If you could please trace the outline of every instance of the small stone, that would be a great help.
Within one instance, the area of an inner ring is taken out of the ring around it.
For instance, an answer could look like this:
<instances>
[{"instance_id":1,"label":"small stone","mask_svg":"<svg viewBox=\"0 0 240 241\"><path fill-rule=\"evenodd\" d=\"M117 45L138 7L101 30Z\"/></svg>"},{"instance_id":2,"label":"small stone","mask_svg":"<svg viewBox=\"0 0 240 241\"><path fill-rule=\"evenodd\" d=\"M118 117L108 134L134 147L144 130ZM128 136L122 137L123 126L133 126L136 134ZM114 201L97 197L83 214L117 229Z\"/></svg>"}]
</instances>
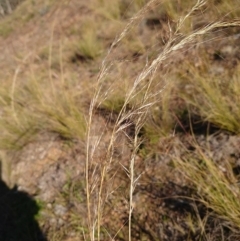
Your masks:
<instances>
[{"instance_id":1,"label":"small stone","mask_svg":"<svg viewBox=\"0 0 240 241\"><path fill-rule=\"evenodd\" d=\"M216 75L224 73L225 70L223 66L216 65L212 65L210 68L210 73L212 74L216 74Z\"/></svg>"},{"instance_id":2,"label":"small stone","mask_svg":"<svg viewBox=\"0 0 240 241\"><path fill-rule=\"evenodd\" d=\"M231 55L232 54L234 50L233 46L227 45L228 46L224 46L221 50L221 53L225 55Z\"/></svg>"},{"instance_id":3,"label":"small stone","mask_svg":"<svg viewBox=\"0 0 240 241\"><path fill-rule=\"evenodd\" d=\"M60 218L58 220L58 226L63 226L64 224L64 220Z\"/></svg>"},{"instance_id":4,"label":"small stone","mask_svg":"<svg viewBox=\"0 0 240 241\"><path fill-rule=\"evenodd\" d=\"M47 206L48 209L52 209L52 204L50 203L48 203Z\"/></svg>"},{"instance_id":5,"label":"small stone","mask_svg":"<svg viewBox=\"0 0 240 241\"><path fill-rule=\"evenodd\" d=\"M76 232L73 231L69 233L70 238L71 237L75 237L76 236Z\"/></svg>"},{"instance_id":6,"label":"small stone","mask_svg":"<svg viewBox=\"0 0 240 241\"><path fill-rule=\"evenodd\" d=\"M58 221L54 218L51 218L49 221L51 225L55 225L57 222Z\"/></svg>"},{"instance_id":7,"label":"small stone","mask_svg":"<svg viewBox=\"0 0 240 241\"><path fill-rule=\"evenodd\" d=\"M58 204L54 207L54 211L55 215L60 216L66 215L64 214L67 212L67 208L59 204Z\"/></svg>"}]
</instances>

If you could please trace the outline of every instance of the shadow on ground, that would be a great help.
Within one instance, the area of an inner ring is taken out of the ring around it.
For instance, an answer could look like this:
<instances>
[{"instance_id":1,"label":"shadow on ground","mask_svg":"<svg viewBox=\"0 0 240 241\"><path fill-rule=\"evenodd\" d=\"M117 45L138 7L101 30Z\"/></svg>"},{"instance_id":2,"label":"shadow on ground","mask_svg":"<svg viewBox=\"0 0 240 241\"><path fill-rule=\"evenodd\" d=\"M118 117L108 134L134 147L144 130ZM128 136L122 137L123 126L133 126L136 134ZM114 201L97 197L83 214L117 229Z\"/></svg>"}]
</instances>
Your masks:
<instances>
[{"instance_id":1,"label":"shadow on ground","mask_svg":"<svg viewBox=\"0 0 240 241\"><path fill-rule=\"evenodd\" d=\"M1 179L0 182L0 240L3 241L47 241L40 229L38 224L34 217L38 214L39 210L39 206L37 204L27 193L17 190L17 187L10 189L7 186Z\"/></svg>"}]
</instances>

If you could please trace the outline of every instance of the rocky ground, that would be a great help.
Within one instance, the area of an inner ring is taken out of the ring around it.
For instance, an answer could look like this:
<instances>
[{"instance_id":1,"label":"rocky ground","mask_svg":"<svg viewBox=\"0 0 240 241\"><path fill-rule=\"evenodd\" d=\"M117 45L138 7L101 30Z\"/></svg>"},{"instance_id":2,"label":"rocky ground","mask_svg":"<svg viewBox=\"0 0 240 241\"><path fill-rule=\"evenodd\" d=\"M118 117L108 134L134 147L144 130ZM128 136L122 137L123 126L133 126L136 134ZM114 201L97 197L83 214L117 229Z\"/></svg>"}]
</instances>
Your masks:
<instances>
[{"instance_id":1,"label":"rocky ground","mask_svg":"<svg viewBox=\"0 0 240 241\"><path fill-rule=\"evenodd\" d=\"M206 208L198 202L187 198L199 195L173 166L173 161L179 157L190 156L197 156L196 144L211 158L216 162L221 170L225 171L226 160L230 160L236 177L240 172L240 137L224 131L218 130L208 135L198 134L193 137L188 133L177 133L173 136L161 139L158 144L158 153L145 159L138 155L136 161L136 176L141 175L134 194L133 235L134 240L141 240L145 237L149 240L154 240L158 238L162 240L185 240L190 237L194 240L199 240L202 234L200 229L193 225L191 231L186 221L187 216L193 219L199 214L202 218L207 212ZM13 167L10 176L11 184L17 185L17 190L25 192L44 203L44 207L41 211L42 229L46 232L62 232L63 240L79 240L79 232L74 229L73 214L78 222L86 218L84 186L84 174L85 156L83 146L76 144L70 147L56 136L53 136L49 139L43 139L29 145L13 156L12 163ZM117 232L119 227L123 225L128 218L127 192L128 182L125 171L118 165L114 183L112 187L115 191L109 198L106 205L107 214L104 218L105 226ZM210 216L206 223L206 234L215 239L219 235L222 228L226 231L227 240L236 240L239 236L235 236L216 218ZM130 151L129 147L125 147L125 153L119 161L123 165L128 165ZM123 228L115 240L124 240L127 231ZM220 222L218 231L215 222ZM122 146L118 151L122 153Z\"/></svg>"}]
</instances>

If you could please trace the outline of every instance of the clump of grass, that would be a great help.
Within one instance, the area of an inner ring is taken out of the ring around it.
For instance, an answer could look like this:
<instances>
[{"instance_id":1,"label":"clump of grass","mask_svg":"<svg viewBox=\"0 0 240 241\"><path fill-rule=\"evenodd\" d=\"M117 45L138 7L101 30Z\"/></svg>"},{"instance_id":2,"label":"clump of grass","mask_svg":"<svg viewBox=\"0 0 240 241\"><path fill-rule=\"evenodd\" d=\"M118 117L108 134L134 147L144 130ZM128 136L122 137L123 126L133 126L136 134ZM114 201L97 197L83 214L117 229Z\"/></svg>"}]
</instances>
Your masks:
<instances>
[{"instance_id":1,"label":"clump of grass","mask_svg":"<svg viewBox=\"0 0 240 241\"><path fill-rule=\"evenodd\" d=\"M119 98L117 95L117 98L108 99L104 101L101 105L101 109L102 108L110 113L119 113L121 111L122 107L124 104L124 98Z\"/></svg>"},{"instance_id":2,"label":"clump of grass","mask_svg":"<svg viewBox=\"0 0 240 241\"><path fill-rule=\"evenodd\" d=\"M50 87L43 79L45 78L49 80L46 76L38 77L38 78L32 74L28 74L29 79L24 84L16 83L16 79L10 88L1 89L2 94L0 104L2 112L0 119L0 127L2 134L0 144L1 148L13 149L20 148L27 143L35 139L36 134L44 132L53 132L58 134L63 138L80 140L84 138L86 127L83 108L80 104L81 93L74 88L69 86L72 81L66 81L62 78L62 82L56 87L53 83ZM50 83L53 81L51 78Z\"/></svg>"},{"instance_id":3,"label":"clump of grass","mask_svg":"<svg viewBox=\"0 0 240 241\"><path fill-rule=\"evenodd\" d=\"M44 1L38 1L36 5L32 0L26 0L24 1L15 1L15 5L13 1L13 4L12 13L5 16L0 22L0 35L4 38L6 38L15 30L22 27L23 25L27 23L36 16L37 16L36 11L37 13L39 9L43 8L43 4L45 4ZM54 3L55 1L56 0L52 0L48 2L48 7Z\"/></svg>"},{"instance_id":4,"label":"clump of grass","mask_svg":"<svg viewBox=\"0 0 240 241\"><path fill-rule=\"evenodd\" d=\"M4 37L2 38L7 38L11 33L13 30L13 29L10 23L6 22L2 22L1 24L0 22L0 36Z\"/></svg>"},{"instance_id":5,"label":"clump of grass","mask_svg":"<svg viewBox=\"0 0 240 241\"><path fill-rule=\"evenodd\" d=\"M240 194L239 192L238 181L234 175L231 166L228 162L228 160L226 160L224 169L212 160L198 148L198 158L191 158L177 159L175 162L176 166L188 180L190 183L194 185L200 197L199 201L212 210L223 220L225 220L228 225L237 230L240 226L240 220L239 216L240 208L239 200Z\"/></svg>"},{"instance_id":6,"label":"clump of grass","mask_svg":"<svg viewBox=\"0 0 240 241\"><path fill-rule=\"evenodd\" d=\"M95 22L92 21L94 20L88 19L90 20L86 20L82 28L82 36L80 40L76 43L76 50L83 58L93 60L95 59L102 54L103 50L103 45L97 34L97 26Z\"/></svg>"},{"instance_id":7,"label":"clump of grass","mask_svg":"<svg viewBox=\"0 0 240 241\"><path fill-rule=\"evenodd\" d=\"M40 84L38 79L33 78L24 88L22 96L26 97L31 101L32 107L38 117L42 116L44 125L44 129L58 133L61 136L65 138L83 138L85 134L85 122L83 112L80 104L78 104L80 93L72 88L68 88L68 82L64 80L58 87L58 89L55 87L50 88L49 92L45 91L43 86Z\"/></svg>"},{"instance_id":8,"label":"clump of grass","mask_svg":"<svg viewBox=\"0 0 240 241\"><path fill-rule=\"evenodd\" d=\"M188 88L188 91L182 93L183 98L192 108L192 112L201 116L202 116L203 120L208 121L214 124L220 128L225 129L231 132L239 133L240 127L240 108L238 104L240 100L239 96L240 96L239 68L235 69L233 75L226 74L218 76L211 75L207 69L205 73L190 65L188 67L189 73L184 76L185 84Z\"/></svg>"},{"instance_id":9,"label":"clump of grass","mask_svg":"<svg viewBox=\"0 0 240 241\"><path fill-rule=\"evenodd\" d=\"M187 19L183 27L184 32L190 32L199 27L200 26L204 26L204 21L207 21L207 23L211 23L217 19L227 20L235 18L238 18L240 13L240 9L238 8L233 9L232 6L236 6L238 0L222 1L208 0L210 1L205 1L205 7L201 10L195 9L195 13ZM161 14L167 14L174 22L179 20L179 12L183 15L187 15L191 7L192 1L176 0L172 0L170 1L163 1L160 8L156 10Z\"/></svg>"},{"instance_id":10,"label":"clump of grass","mask_svg":"<svg viewBox=\"0 0 240 241\"><path fill-rule=\"evenodd\" d=\"M102 16L106 18L106 19L115 20L119 21L121 17L121 1L119 0L112 2L110 2L106 0L95 0L94 2L93 0L92 7L93 9Z\"/></svg>"}]
</instances>

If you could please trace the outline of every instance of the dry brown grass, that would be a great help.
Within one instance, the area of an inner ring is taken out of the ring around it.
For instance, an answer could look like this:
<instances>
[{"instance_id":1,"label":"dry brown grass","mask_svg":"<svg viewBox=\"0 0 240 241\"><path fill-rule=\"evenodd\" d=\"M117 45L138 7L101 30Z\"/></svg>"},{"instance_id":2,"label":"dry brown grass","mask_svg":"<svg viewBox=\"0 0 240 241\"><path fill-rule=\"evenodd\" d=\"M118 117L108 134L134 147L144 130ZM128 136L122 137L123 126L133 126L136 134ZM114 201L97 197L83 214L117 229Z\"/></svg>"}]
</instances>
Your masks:
<instances>
[{"instance_id":1,"label":"dry brown grass","mask_svg":"<svg viewBox=\"0 0 240 241\"><path fill-rule=\"evenodd\" d=\"M88 217L91 236L91 240L95 240L95 229L96 229L97 235L96 239L100 241L101 222L104 204L108 195L108 190L103 191L108 170L110 170L114 160L112 151L115 145L115 141L120 133L125 134L128 139L128 135L125 130L134 123L135 128L132 141L132 153L129 159L129 166L126 170L129 180L129 218L128 222L129 226L129 235L128 240L131 240L131 230L133 206L133 193L140 176L135 176L134 169L135 158L136 158L140 143L138 139L140 131L144 125L150 107L156 103L155 96L160 94L164 90L164 86L160 89L154 88L154 76L160 65L176 52L180 51L185 47L193 45L198 38L212 32L214 30L222 28L239 26L239 21L230 21L224 22L220 21L216 21L201 28L184 35L180 33L185 23L192 14L204 7L205 3L204 1L197 1L196 5L182 18L181 18L176 26L175 30L170 36L170 38L156 58L146 65L144 69L138 74L130 87L125 94L125 100L120 110L118 110L119 113L114 125L105 159L102 165L99 178L99 187L95 186L96 189L90 191L90 186L87 186L88 206L89 217ZM86 143L90 143L89 137L94 134L91 131L91 126L94 110L99 105L99 101L101 98L102 81L108 73L111 62L109 64L107 60L111 54L112 48L122 40L128 33L134 24L138 23L145 15L150 8L156 5L160 1L150 1L146 6L142 8L140 12L132 19L120 35L115 41L110 49L106 58L103 63L98 80L99 86L92 100L91 106L89 114L90 115L88 123L88 139ZM94 156L90 152L89 144L87 150L88 155L86 163L86 182L90 182L89 177L90 166L94 164ZM130 111L127 106L138 97L138 101ZM94 202L92 200L93 196L98 199L98 204L94 207L92 206ZM104 97L105 99L109 92L104 92ZM147 78L149 79L146 84L142 84ZM101 135L100 137L98 142L101 142Z\"/></svg>"},{"instance_id":2,"label":"dry brown grass","mask_svg":"<svg viewBox=\"0 0 240 241\"><path fill-rule=\"evenodd\" d=\"M205 67L200 70L183 59L184 55L194 61L189 51L193 48L214 39L214 34L224 30L240 26L238 9L233 10L232 5L237 4L234 0L228 3L221 1L213 9L213 1L198 0L195 5L186 1L120 1L114 2L94 0L88 10L88 18L79 20L82 27L79 31L76 26L67 30L75 37L63 38L65 48L55 43L63 30L51 30L50 45L46 43L38 47L30 61L20 61L23 74L16 71L10 83L0 89L0 107L2 112L0 122L1 139L0 147L11 149L18 148L35 139L34 135L40 132L54 132L70 140L80 140L86 142L85 188L86 192L88 219L88 229L84 229L86 240L101 240L103 236L113 240L128 223L128 241L132 240L133 211L139 208L133 197L134 192L141 179L141 174L136 173L135 163L139 155L147 157L155 153L160 137L174 135L179 113L177 107L189 108L192 114L198 114L203 119L232 132L239 133L239 83L239 71L235 71L224 83L220 82L218 76L211 77ZM204 160L204 167L196 161L179 160L181 169L193 184L203 192L201 201L234 226L239 227L237 197L230 187L237 180L227 180L213 163L199 152L199 156ZM107 215L105 208L112 193L116 192L116 187L112 184L119 168L126 174L127 192L128 220L118 227L118 231L114 233L110 230L104 230L104 220ZM131 151L128 157L128 162L123 164L115 157L115 151L122 139L126 139ZM147 34L150 44L145 44L142 31L148 19L154 19L158 23ZM96 130L96 122L99 110L107 112L112 117ZM99 59L105 50L107 54L103 60L97 78L95 74L98 70ZM10 36L10 32L3 21L1 27L4 37ZM73 61L81 74L71 75ZM192 93L187 93L180 85L191 85ZM54 26L70 26L71 22L58 24L56 16ZM99 158L98 148L104 143L105 149ZM206 180L210 175L213 185L209 190ZM199 224L204 231L204 221L198 217ZM161 28L167 32L163 38L159 33ZM125 23L125 27L119 35L114 36ZM28 71L22 68L24 64L30 64ZM189 226L194 226L194 221L189 217ZM182 66L188 69L188 74L183 73ZM86 105L91 101L87 117ZM139 150L144 141L147 147ZM208 22L198 22L199 17ZM160 24L155 16L160 16ZM159 239L155 233L151 236ZM142 130L146 131L142 138Z\"/></svg>"},{"instance_id":3,"label":"dry brown grass","mask_svg":"<svg viewBox=\"0 0 240 241\"><path fill-rule=\"evenodd\" d=\"M238 181L232 170L232 168L229 160L226 160L226 162L221 164L221 166L213 161L205 154L199 148L198 157L200 159L189 158L176 160L176 165L192 184L194 184L200 196L199 201L212 210L223 220L225 220L229 226L233 229L238 230L240 225L239 218L239 201L238 203L239 195L239 190Z\"/></svg>"}]
</instances>

